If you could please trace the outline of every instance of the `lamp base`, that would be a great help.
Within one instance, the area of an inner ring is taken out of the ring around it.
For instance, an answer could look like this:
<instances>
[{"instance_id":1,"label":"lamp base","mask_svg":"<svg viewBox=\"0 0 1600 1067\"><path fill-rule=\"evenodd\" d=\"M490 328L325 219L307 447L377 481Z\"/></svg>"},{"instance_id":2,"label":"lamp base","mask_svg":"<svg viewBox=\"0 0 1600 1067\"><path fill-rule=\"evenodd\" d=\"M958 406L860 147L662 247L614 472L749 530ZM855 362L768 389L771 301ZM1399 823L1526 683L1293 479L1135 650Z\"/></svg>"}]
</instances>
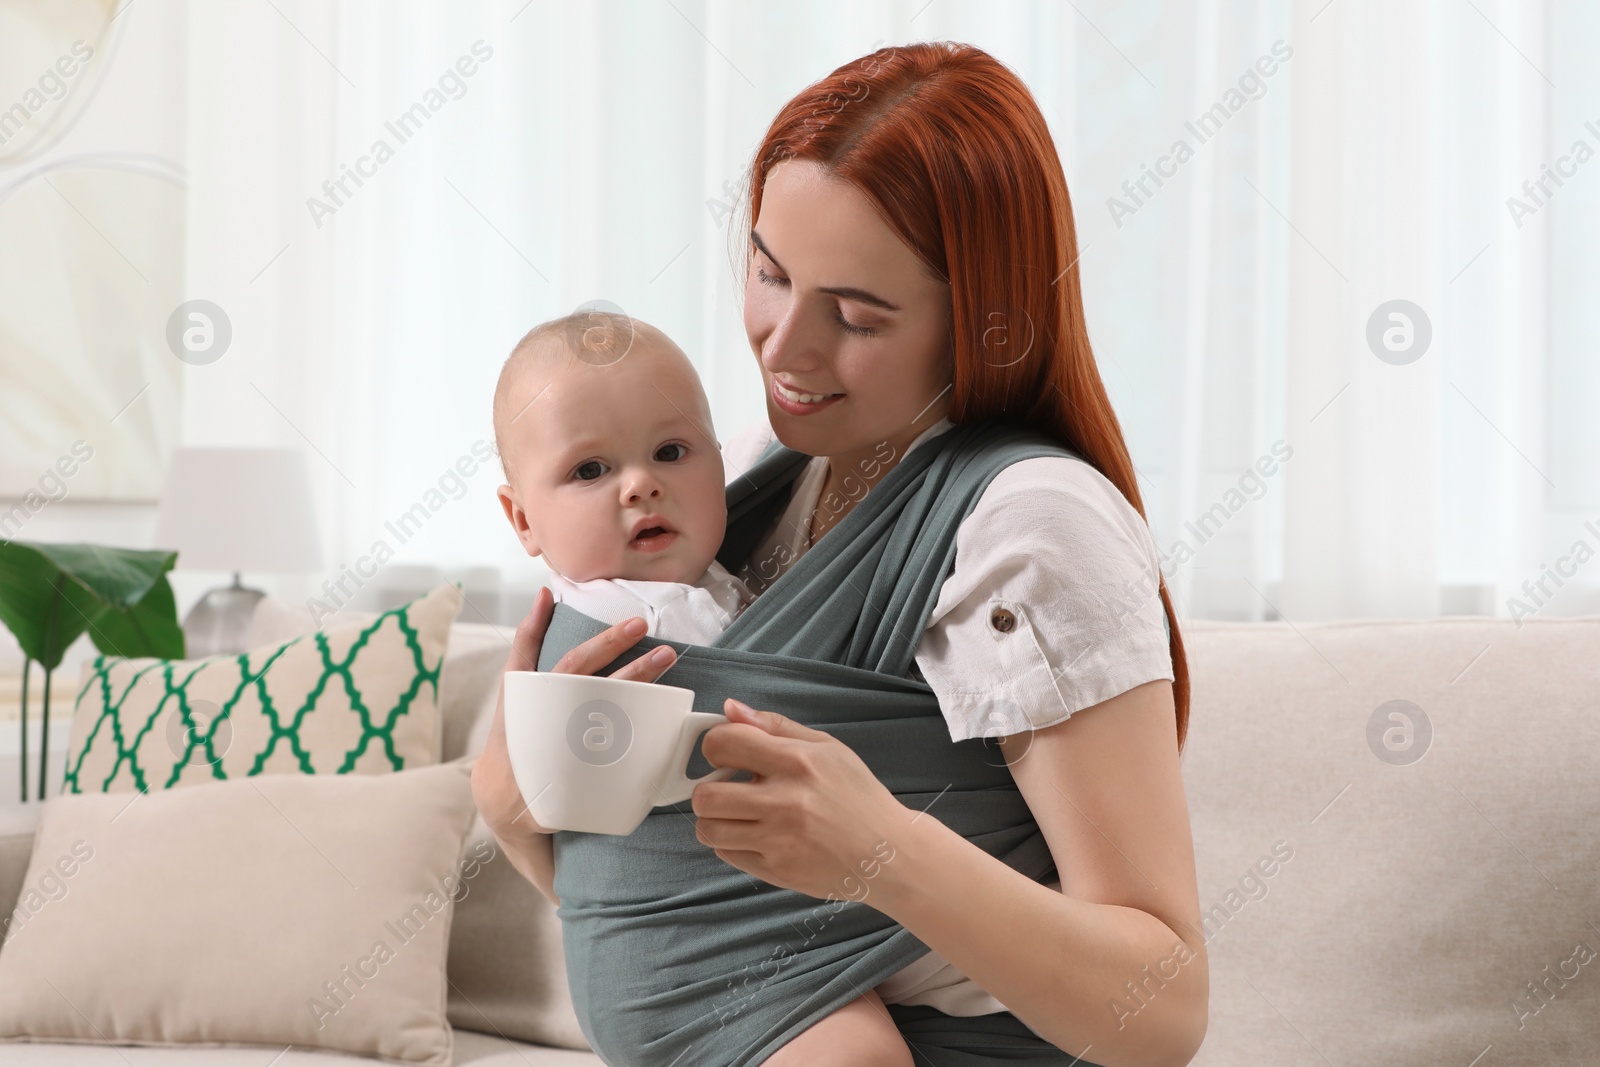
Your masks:
<instances>
[{"instance_id":1,"label":"lamp base","mask_svg":"<svg viewBox=\"0 0 1600 1067\"><path fill-rule=\"evenodd\" d=\"M267 594L263 591L242 586L239 573L235 571L232 586L219 586L207 592L191 609L183 621L187 658L197 658L221 654L237 654L247 650L253 615L259 601Z\"/></svg>"}]
</instances>

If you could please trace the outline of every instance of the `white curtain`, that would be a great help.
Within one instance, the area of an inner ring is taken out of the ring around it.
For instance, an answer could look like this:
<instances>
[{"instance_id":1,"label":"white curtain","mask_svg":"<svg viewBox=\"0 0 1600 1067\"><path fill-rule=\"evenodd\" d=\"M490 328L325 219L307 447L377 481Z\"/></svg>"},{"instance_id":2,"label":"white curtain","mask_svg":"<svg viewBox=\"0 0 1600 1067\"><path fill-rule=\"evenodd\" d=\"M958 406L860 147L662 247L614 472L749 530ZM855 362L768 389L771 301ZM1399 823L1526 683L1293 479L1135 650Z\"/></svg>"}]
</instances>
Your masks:
<instances>
[{"instance_id":1,"label":"white curtain","mask_svg":"<svg viewBox=\"0 0 1600 1067\"><path fill-rule=\"evenodd\" d=\"M1600 373L1593 358L1600 162L1582 168L1533 212L1514 218L1506 203L1581 138L1600 149L1594 53L1600 16L1577 0L1363 0L1016 3L901 2L744 4L717 0L429 5L222 0L188 6L188 295L217 301L232 318L235 352L212 366L185 368L185 441L305 446L318 478L330 572L280 591L302 598L382 542L396 554L365 594L415 578L406 568L498 568L510 591L500 614L520 616L542 572L516 545L494 498L498 468L451 475L491 435L490 398L501 360L530 325L602 298L662 327L696 360L723 436L762 416L763 404L729 266L730 194L775 111L800 87L881 44L944 37L978 44L1020 72L1051 124L1074 198L1091 336L1140 474L1150 519L1185 616L1310 619L1510 611L1513 596L1543 614L1600 610L1600 564L1573 564L1535 605L1522 589L1583 539L1600 550ZM1368 343L1369 319L1393 299L1421 308L1432 340L1414 363L1382 360ZM445 502L403 542L385 525L436 490Z\"/></svg>"}]
</instances>

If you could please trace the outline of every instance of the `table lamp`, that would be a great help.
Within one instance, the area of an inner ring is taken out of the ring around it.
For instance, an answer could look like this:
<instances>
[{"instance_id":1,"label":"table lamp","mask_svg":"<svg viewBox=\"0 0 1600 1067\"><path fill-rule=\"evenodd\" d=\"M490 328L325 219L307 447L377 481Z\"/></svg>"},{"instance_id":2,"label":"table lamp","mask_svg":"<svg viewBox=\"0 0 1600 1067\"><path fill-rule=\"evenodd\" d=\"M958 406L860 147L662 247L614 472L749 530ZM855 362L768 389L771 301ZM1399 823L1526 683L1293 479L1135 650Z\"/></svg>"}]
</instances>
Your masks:
<instances>
[{"instance_id":1,"label":"table lamp","mask_svg":"<svg viewBox=\"0 0 1600 1067\"><path fill-rule=\"evenodd\" d=\"M240 571L307 573L318 570L323 562L304 454L291 448L179 447L173 454L160 500L154 546L178 551L177 570L233 571L233 585L210 589L194 606L182 621L189 658L245 651L255 606L265 592L241 585Z\"/></svg>"}]
</instances>

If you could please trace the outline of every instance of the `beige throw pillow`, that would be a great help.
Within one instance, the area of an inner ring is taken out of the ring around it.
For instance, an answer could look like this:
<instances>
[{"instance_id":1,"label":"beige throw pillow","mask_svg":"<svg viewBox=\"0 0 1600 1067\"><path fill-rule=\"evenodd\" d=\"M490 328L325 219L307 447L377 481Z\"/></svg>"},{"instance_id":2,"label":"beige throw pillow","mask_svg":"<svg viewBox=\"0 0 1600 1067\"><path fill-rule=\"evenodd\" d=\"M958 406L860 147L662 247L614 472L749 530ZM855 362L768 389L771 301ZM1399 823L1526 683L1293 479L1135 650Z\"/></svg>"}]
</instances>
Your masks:
<instances>
[{"instance_id":1,"label":"beige throw pillow","mask_svg":"<svg viewBox=\"0 0 1600 1067\"><path fill-rule=\"evenodd\" d=\"M450 980L448 1020L458 1028L568 1049L588 1049L575 1014L567 983L560 924L553 905L513 866L479 818L468 850L484 861L463 871L468 883L460 895L452 922L448 975ZM453 626L441 682L444 760L479 754L486 742L514 629L458 620ZM311 613L269 595L258 603L252 622L251 643L263 645L286 641L315 627ZM368 622L372 616L343 612L330 622Z\"/></svg>"},{"instance_id":2,"label":"beige throw pillow","mask_svg":"<svg viewBox=\"0 0 1600 1067\"><path fill-rule=\"evenodd\" d=\"M386 775L269 775L138 795L88 794L47 800L16 911L0 948L0 1038L151 1045L289 1045L367 1055L410 1064L446 1065L452 1060L445 969L454 899L468 891L466 870L483 858L463 849L475 814L468 759Z\"/></svg>"},{"instance_id":3,"label":"beige throw pillow","mask_svg":"<svg viewBox=\"0 0 1600 1067\"><path fill-rule=\"evenodd\" d=\"M277 773L333 774L386 772L435 764L441 760L440 676L452 625L463 601L459 588L445 582L423 597L362 623L333 626L239 654L179 661L98 656L85 665L72 723L62 793L131 792Z\"/></svg>"}]
</instances>

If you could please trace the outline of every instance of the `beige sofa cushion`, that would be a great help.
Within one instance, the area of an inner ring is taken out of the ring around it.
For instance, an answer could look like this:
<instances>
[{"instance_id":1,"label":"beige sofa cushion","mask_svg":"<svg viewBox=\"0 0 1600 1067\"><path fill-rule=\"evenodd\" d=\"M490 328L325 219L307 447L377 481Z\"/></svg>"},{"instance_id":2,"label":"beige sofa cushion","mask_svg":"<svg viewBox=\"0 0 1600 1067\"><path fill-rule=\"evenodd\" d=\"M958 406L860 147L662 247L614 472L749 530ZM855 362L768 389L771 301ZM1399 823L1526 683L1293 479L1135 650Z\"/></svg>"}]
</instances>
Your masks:
<instances>
[{"instance_id":1,"label":"beige sofa cushion","mask_svg":"<svg viewBox=\"0 0 1600 1067\"><path fill-rule=\"evenodd\" d=\"M576 1017L567 983L561 928L554 906L512 865L479 818L473 846L494 850L457 905L451 933L448 964L450 982L448 1018L455 1027L563 1048L586 1051L589 1047Z\"/></svg>"},{"instance_id":2,"label":"beige sofa cushion","mask_svg":"<svg viewBox=\"0 0 1600 1067\"><path fill-rule=\"evenodd\" d=\"M383 775L268 775L137 795L101 794L68 795L47 800L19 901L0 951L0 1037L48 1041L158 1045L291 1045L377 1056L406 1064L449 1065L452 1035L446 1021L445 963L454 898L470 885L479 855L462 855L474 815L469 760Z\"/></svg>"},{"instance_id":3,"label":"beige sofa cushion","mask_svg":"<svg viewBox=\"0 0 1600 1067\"><path fill-rule=\"evenodd\" d=\"M1182 764L1192 819L1212 981L1210 1028L1196 1067L1307 1063L1363 1064L1544 1065L1594 1062L1600 1003L1600 809L1600 618L1514 622L1467 618L1287 625L1189 622L1184 627L1193 679L1192 719ZM1432 731L1423 750L1420 715L1390 719L1396 699L1419 707Z\"/></svg>"},{"instance_id":4,"label":"beige sofa cushion","mask_svg":"<svg viewBox=\"0 0 1600 1067\"><path fill-rule=\"evenodd\" d=\"M567 987L560 924L553 906L509 862L478 817L463 857L464 886L457 896L449 935L447 1020L456 1028L456 1063L471 1062L507 1047L502 1039L546 1045L533 1055L525 1045L493 1058L497 1064L599 1064L590 1054L558 1053L554 1049L588 1050ZM0 915L9 915L19 899L43 804L0 804ZM38 1045L30 1046L29 1063L95 1063L91 1049L67 1047L60 1057ZM136 1051L103 1049L105 1064L143 1063ZM277 1067L302 1059L297 1053L280 1060ZM215 1053L199 1063L223 1062Z\"/></svg>"},{"instance_id":5,"label":"beige sofa cushion","mask_svg":"<svg viewBox=\"0 0 1600 1067\"><path fill-rule=\"evenodd\" d=\"M493 850L455 909L449 956L449 1020L457 1027L556 1047L587 1050L567 986L560 924L553 905L508 862L480 817L474 824L473 846ZM451 629L449 648L442 672L441 701L445 760L478 754L486 742L514 629L459 620ZM314 628L310 612L269 595L259 602L252 622L252 645L287 641ZM368 624L376 615L343 611L325 622L329 625Z\"/></svg>"}]
</instances>

